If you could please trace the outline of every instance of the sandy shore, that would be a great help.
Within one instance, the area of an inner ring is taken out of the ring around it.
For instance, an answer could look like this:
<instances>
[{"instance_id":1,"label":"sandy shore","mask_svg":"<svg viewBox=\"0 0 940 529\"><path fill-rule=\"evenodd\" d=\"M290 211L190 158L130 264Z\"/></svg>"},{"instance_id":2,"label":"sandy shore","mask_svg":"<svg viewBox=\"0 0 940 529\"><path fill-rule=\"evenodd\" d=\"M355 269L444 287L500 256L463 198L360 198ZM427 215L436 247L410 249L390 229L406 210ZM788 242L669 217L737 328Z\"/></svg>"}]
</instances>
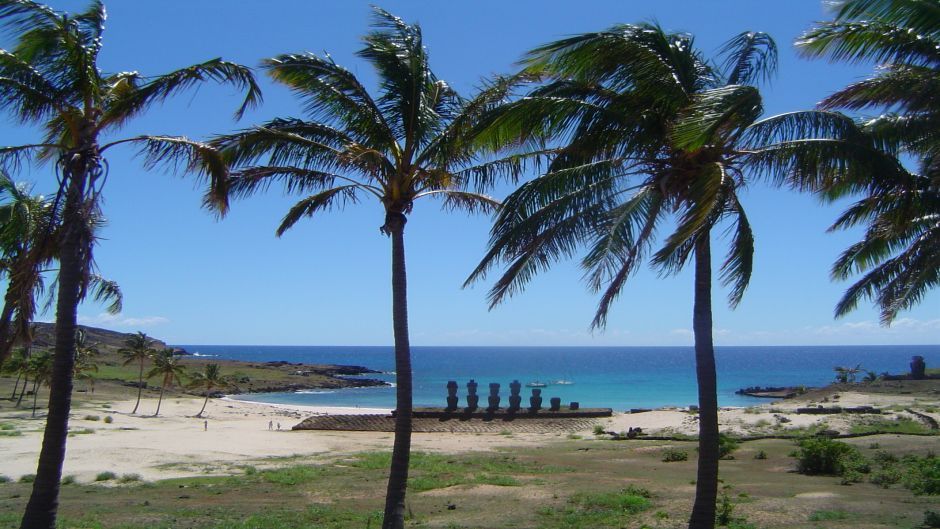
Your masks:
<instances>
[{"instance_id":1,"label":"sandy shore","mask_svg":"<svg viewBox=\"0 0 940 529\"><path fill-rule=\"evenodd\" d=\"M310 415L388 413L388 409L315 407L264 404L230 399L209 400L204 419L193 417L202 404L201 399L171 398L163 402L160 417L130 415L134 401L113 402L109 404L84 403L73 415L64 475L72 475L80 481L92 481L99 472L110 471L119 474L138 474L145 480L205 474L232 473L247 465L261 467L277 465L295 457L298 461L322 462L360 451L391 449L392 433L363 432L290 431L291 427ZM719 413L722 431L753 434L768 431L778 425L782 428L802 428L825 422L828 428L847 431L854 417L839 415L801 415L795 413L796 408L811 403L812 399L795 399L749 408L725 408ZM0 438L0 474L14 478L35 472L44 419L29 419L29 411L5 408L0 413L0 420L20 430L23 435ZM454 453L508 446L541 445L568 437L562 434L468 434L414 433L413 450ZM637 414L621 413L597 422L606 430L619 432L638 426L650 434L696 434L698 417L684 409L661 409ZM836 402L842 406L871 405L896 410L878 418L885 419L904 415L903 408L913 406L921 409L938 404L902 395L877 395L841 392ZM156 399L144 399L140 409L148 413L156 408ZM590 430L581 434L586 440L594 437ZM109 415L114 421L106 424L103 419ZM940 420L940 414L933 413L934 418Z\"/></svg>"}]
</instances>

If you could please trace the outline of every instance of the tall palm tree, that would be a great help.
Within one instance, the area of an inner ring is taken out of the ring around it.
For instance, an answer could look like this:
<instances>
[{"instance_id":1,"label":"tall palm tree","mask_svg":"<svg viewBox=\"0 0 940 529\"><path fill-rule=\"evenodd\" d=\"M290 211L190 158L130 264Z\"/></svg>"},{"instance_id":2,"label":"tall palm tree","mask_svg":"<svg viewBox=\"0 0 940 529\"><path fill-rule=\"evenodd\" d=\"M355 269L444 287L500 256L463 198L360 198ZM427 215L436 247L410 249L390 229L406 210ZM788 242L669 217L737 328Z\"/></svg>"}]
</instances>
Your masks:
<instances>
[{"instance_id":1,"label":"tall palm tree","mask_svg":"<svg viewBox=\"0 0 940 529\"><path fill-rule=\"evenodd\" d=\"M221 374L221 370L219 364L206 364L203 371L193 373L191 377L190 388L197 388L205 390L205 398L201 410L195 417L201 417L204 412L209 398L213 389L228 387L229 383L226 377Z\"/></svg>"},{"instance_id":2,"label":"tall palm tree","mask_svg":"<svg viewBox=\"0 0 940 529\"><path fill-rule=\"evenodd\" d=\"M940 101L935 97L940 83L940 8L935 0L848 0L834 3L835 18L820 24L797 39L797 46L808 57L828 57L831 61L874 62L879 65L873 77L851 84L824 99L816 112L799 112L773 117L756 128L761 162L779 178L819 192L828 199L863 194L839 218L830 230L865 225L864 238L843 252L832 268L833 279L845 280L859 273L863 276L850 286L835 308L837 317L852 311L862 299L871 299L880 310L882 323L890 324L900 312L918 304L930 290L940 285L940 125ZM861 116L854 120L834 111L878 113L875 117ZM898 159L909 159L916 170L911 170Z\"/></svg>"},{"instance_id":3,"label":"tall palm tree","mask_svg":"<svg viewBox=\"0 0 940 529\"><path fill-rule=\"evenodd\" d=\"M251 166L233 174L230 190L239 197L267 188L273 181L283 182L288 191L307 195L288 211L277 230L279 236L301 219L366 198L377 199L385 216L380 231L391 238L392 308L396 374L396 407L395 438L387 491L383 528L403 527L410 447L412 403L412 373L408 329L404 234L406 221L416 199L440 197L444 208L490 212L498 203L483 194L496 178L517 175L525 164L524 156L481 163L470 137L476 118L505 95L513 83L501 78L490 84L474 100L466 101L432 72L419 25L411 25L377 8L373 30L364 37L364 47L356 53L374 67L379 77L379 97L373 97L354 74L329 58L307 53L282 55L263 61L263 67L275 81L287 85L303 102L309 119L276 119L256 127L217 139L217 143L236 166Z\"/></svg>"},{"instance_id":4,"label":"tall palm tree","mask_svg":"<svg viewBox=\"0 0 940 529\"><path fill-rule=\"evenodd\" d=\"M135 406L131 413L135 414L139 407L144 381L144 365L145 361L153 357L156 353L152 346L154 342L143 332L139 331L135 334L128 338L124 342L124 347L117 350L124 358L124 367L133 363L139 364L138 392Z\"/></svg>"},{"instance_id":5,"label":"tall palm tree","mask_svg":"<svg viewBox=\"0 0 940 529\"><path fill-rule=\"evenodd\" d=\"M161 386L157 409L154 414L154 417L158 416L165 391L168 387L172 387L174 382L179 385L182 385L181 378L185 371L185 367L180 364L179 357L173 349L165 348L153 357L153 367L147 374L148 379L158 376L162 377Z\"/></svg>"},{"instance_id":6,"label":"tall palm tree","mask_svg":"<svg viewBox=\"0 0 940 529\"><path fill-rule=\"evenodd\" d=\"M3 372L11 375L16 374L17 378L11 395L10 400L16 399L16 395L19 388L19 383L25 372L28 358L25 349L21 348L17 350L3 366ZM26 384L24 383L24 389Z\"/></svg>"},{"instance_id":7,"label":"tall palm tree","mask_svg":"<svg viewBox=\"0 0 940 529\"><path fill-rule=\"evenodd\" d=\"M59 12L31 0L0 0L0 25L17 42L12 50L0 50L0 109L8 110L19 122L40 125L46 133L41 143L0 148L0 162L35 157L53 162L61 184L53 204L62 208L62 227L58 242L59 273L56 312L56 337L49 412L31 497L27 504L21 527L51 529L55 526L59 486L67 436L75 347L76 312L90 268L94 243L91 224L99 212L101 191L107 176L106 154L110 149L126 143L140 147L147 168L161 162L181 162L186 168L209 176L209 190L206 200L225 212L225 168L221 158L205 144L177 137L143 135L115 140L112 136L131 120L172 95L206 81L232 84L247 91L237 117L260 100L260 92L249 69L217 58L157 77L146 77L135 71L104 73L98 66L106 14L102 1L93 0L87 10L74 16Z\"/></svg>"},{"instance_id":8,"label":"tall palm tree","mask_svg":"<svg viewBox=\"0 0 940 529\"><path fill-rule=\"evenodd\" d=\"M588 248L581 262L590 286L602 296L592 326L604 326L613 301L656 242L659 231L671 216L677 226L652 255L652 263L664 273L675 273L693 260L695 273L693 324L699 408L699 455L695 502L688 527L714 527L718 472L717 382L712 335L711 289L712 285L711 230L723 223L731 224L729 249L721 268L721 281L730 288L729 301L732 308L741 301L752 271L753 233L737 193L746 183L747 152L740 145L748 126L762 113L761 98L755 84L770 75L776 64L776 46L766 34L745 32L730 40L722 50L723 64L712 64L696 49L690 35L667 33L655 24L617 25L606 31L576 36L539 47L525 56L526 73L542 76L545 81L526 96L494 112L488 119L489 132L527 146L552 141L565 144L543 175L526 183L507 198L493 228L490 249L467 283L482 277L495 263L509 263L489 295L493 305L522 289L532 277L558 259L575 255L582 246Z\"/></svg>"}]
</instances>

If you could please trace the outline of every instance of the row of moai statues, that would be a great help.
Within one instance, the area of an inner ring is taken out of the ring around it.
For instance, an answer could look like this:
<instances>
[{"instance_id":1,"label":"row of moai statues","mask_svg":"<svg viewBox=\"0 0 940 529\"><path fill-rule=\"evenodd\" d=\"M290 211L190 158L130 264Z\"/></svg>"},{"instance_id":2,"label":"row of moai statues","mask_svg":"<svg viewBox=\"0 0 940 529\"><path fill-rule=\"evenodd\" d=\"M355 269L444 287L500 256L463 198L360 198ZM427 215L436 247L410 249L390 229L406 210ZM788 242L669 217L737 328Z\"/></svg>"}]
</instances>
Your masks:
<instances>
[{"instance_id":1,"label":"row of moai statues","mask_svg":"<svg viewBox=\"0 0 940 529\"><path fill-rule=\"evenodd\" d=\"M517 379L509 384L510 390L507 411L511 413L520 410L522 398L520 394L522 385ZM466 384L467 393L466 399L468 411L473 412L479 408L479 395L477 395L478 383L472 379ZM499 394L501 385L497 383L489 383L488 406L485 411L494 412L500 408L501 398ZM447 384L447 411L454 411L458 409L458 383L450 380ZM534 412L542 408L543 399L541 395L541 388L532 388L532 394L529 400L529 411ZM550 411L560 411L561 399L555 397L550 399Z\"/></svg>"}]
</instances>

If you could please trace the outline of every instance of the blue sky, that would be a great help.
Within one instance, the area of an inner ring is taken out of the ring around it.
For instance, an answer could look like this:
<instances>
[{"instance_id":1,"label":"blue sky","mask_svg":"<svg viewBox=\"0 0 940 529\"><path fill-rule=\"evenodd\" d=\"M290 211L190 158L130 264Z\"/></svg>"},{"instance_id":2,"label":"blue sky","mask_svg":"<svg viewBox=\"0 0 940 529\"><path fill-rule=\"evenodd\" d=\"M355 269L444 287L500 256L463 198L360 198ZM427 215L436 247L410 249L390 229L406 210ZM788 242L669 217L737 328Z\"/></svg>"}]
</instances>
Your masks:
<instances>
[{"instance_id":1,"label":"blue sky","mask_svg":"<svg viewBox=\"0 0 940 529\"><path fill-rule=\"evenodd\" d=\"M131 151L113 150L103 206L109 222L95 256L102 273L120 283L126 298L122 315L106 316L101 306L89 303L80 307L80 322L125 331L139 330L178 344L390 345L389 241L377 231L383 219L379 204L367 202L302 223L278 240L273 231L293 200L277 191L234 203L230 215L220 221L200 208L201 189L188 177L143 170ZM482 255L488 236L489 218L441 213L434 203L418 204L406 228L412 344L424 345L690 345L692 274L662 278L647 269L635 276L612 312L605 333L587 330L597 301L586 289L575 264L562 263L533 281L525 292L492 311L486 310L486 282L462 291L461 284ZM485 75L507 72L525 50L551 40L620 23L658 21L666 30L693 32L699 47L712 55L725 40L746 29L770 32L780 47L780 74L764 91L767 115L809 108L832 91L869 74L871 65L848 66L800 59L790 43L814 21L828 18L820 0L778 2L712 1L505 1L443 2L383 1L380 6L422 27L435 73L465 94L471 93ZM830 282L828 268L841 250L856 240L858 232L825 233L843 204L823 205L813 197L770 188L757 180L743 197L757 238L754 275L743 303L733 312L726 307L720 287L715 292L715 341L720 345L853 344L940 344L940 296L936 290L889 328L880 327L869 305L840 320L833 320L832 308L848 284ZM108 71L136 70L153 75L217 56L254 66L263 58L286 52L327 52L373 87L375 78L368 66L354 56L370 19L368 2L177 0L150 2L111 0L101 66ZM276 117L302 116L299 103L284 89L262 79L266 103L236 124L231 116L240 100L234 90L207 85L174 100L132 123L124 133L180 134L199 139ZM38 134L3 117L0 145L34 142ZM37 191L50 192L54 186L47 167L21 170L16 179L35 181ZM50 1L56 9L81 10L85 2ZM494 193L500 198L512 190L505 185Z\"/></svg>"}]
</instances>

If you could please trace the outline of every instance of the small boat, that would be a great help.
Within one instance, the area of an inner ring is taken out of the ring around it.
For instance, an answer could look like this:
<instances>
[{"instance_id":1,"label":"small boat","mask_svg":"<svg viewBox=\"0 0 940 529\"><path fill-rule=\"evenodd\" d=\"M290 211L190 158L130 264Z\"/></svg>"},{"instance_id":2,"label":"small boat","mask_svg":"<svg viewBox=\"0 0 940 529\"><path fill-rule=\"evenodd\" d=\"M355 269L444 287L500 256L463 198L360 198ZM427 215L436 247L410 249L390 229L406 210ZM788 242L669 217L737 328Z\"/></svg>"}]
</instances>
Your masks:
<instances>
[{"instance_id":1,"label":"small boat","mask_svg":"<svg viewBox=\"0 0 940 529\"><path fill-rule=\"evenodd\" d=\"M547 387L547 384L536 380L536 381L527 382L526 387L535 388L542 388Z\"/></svg>"},{"instance_id":2,"label":"small boat","mask_svg":"<svg viewBox=\"0 0 940 529\"><path fill-rule=\"evenodd\" d=\"M553 381L552 384L557 385L573 385L574 383L573 381L564 379Z\"/></svg>"}]
</instances>

